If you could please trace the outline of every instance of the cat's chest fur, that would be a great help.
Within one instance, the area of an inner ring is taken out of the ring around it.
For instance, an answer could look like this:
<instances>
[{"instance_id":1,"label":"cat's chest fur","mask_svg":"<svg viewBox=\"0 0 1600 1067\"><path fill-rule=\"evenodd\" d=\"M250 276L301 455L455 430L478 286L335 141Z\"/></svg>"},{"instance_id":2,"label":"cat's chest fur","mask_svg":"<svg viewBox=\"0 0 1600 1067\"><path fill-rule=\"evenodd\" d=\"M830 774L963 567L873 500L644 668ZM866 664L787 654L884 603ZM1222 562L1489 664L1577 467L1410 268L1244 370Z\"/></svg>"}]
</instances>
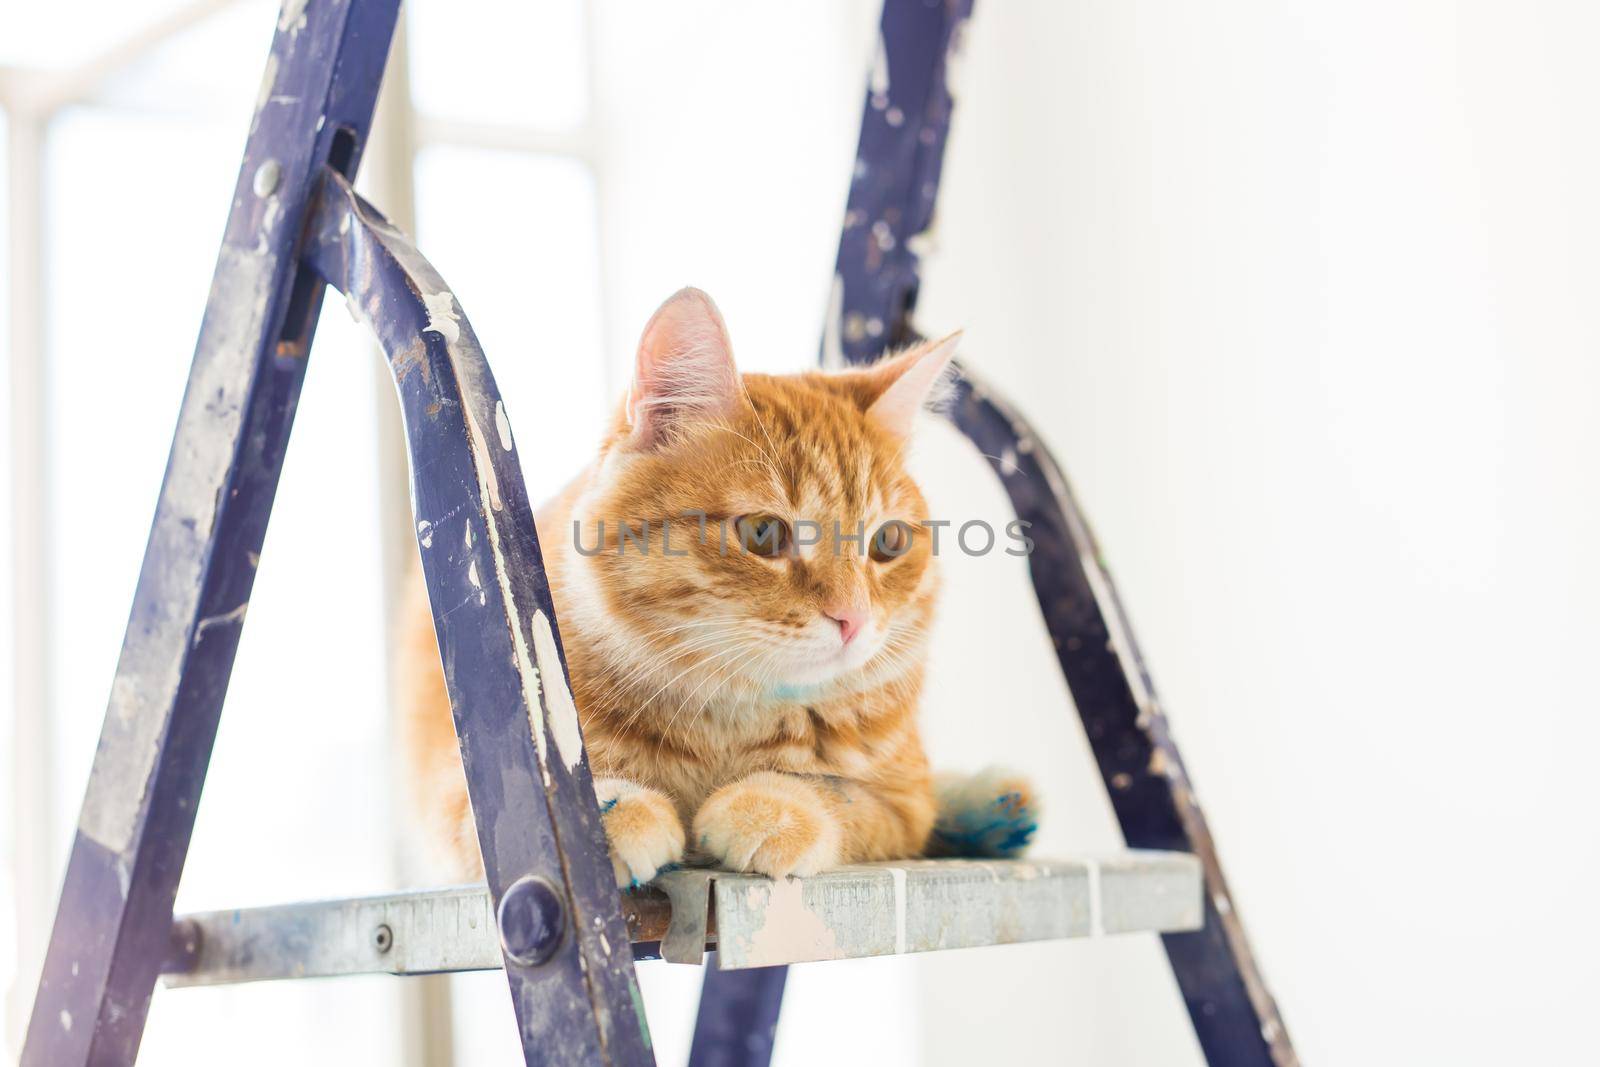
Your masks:
<instances>
[{"instance_id":1,"label":"cat's chest fur","mask_svg":"<svg viewBox=\"0 0 1600 1067\"><path fill-rule=\"evenodd\" d=\"M673 721L669 709L645 709L642 713L622 706L593 706L585 712L583 727L596 776L624 774L669 794L684 809L691 810L721 785L764 770L827 778L857 779L871 776L877 751L892 739L864 713L872 707L871 694L855 694L848 698L806 702L780 701L733 703L710 710L691 721Z\"/></svg>"}]
</instances>

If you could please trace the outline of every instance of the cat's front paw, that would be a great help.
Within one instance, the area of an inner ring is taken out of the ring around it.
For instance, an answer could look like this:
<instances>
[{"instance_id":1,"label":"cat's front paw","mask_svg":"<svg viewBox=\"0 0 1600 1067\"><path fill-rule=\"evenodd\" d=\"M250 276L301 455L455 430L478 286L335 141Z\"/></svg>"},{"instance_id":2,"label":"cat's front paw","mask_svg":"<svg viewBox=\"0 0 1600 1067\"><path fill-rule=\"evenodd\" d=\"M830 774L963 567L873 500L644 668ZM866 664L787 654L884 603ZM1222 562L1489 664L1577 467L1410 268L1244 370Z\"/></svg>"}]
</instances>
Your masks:
<instances>
[{"instance_id":1,"label":"cat's front paw","mask_svg":"<svg viewBox=\"0 0 1600 1067\"><path fill-rule=\"evenodd\" d=\"M724 787L708 797L693 820L693 833L697 846L729 870L757 872L776 878L790 875L807 876L839 862L842 844L841 827L816 789L806 781L778 773L760 773Z\"/></svg>"},{"instance_id":2,"label":"cat's front paw","mask_svg":"<svg viewBox=\"0 0 1600 1067\"><path fill-rule=\"evenodd\" d=\"M594 782L603 826L607 835L617 885L625 888L639 885L650 880L664 867L681 861L686 843L684 829L674 805L665 795L622 779L601 777Z\"/></svg>"}]
</instances>

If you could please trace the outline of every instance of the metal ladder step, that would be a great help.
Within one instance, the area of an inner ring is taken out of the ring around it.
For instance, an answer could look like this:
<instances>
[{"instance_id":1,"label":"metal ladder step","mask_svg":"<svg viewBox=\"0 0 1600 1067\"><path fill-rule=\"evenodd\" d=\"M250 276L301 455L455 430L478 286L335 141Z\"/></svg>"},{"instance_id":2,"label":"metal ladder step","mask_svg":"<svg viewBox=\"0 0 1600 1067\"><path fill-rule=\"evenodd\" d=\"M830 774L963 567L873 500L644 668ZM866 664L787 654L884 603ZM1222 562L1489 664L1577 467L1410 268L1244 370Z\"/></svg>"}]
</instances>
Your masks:
<instances>
[{"instance_id":1,"label":"metal ladder step","mask_svg":"<svg viewBox=\"0 0 1600 1067\"><path fill-rule=\"evenodd\" d=\"M675 871L621 897L635 958L698 964L713 946L722 970L1132 932L1177 932L1198 929L1203 917L1201 866L1195 857L1181 853L1132 851L1105 857L1023 861L923 860L848 866L806 878L775 881L764 876L695 869ZM399 975L498 969L504 960L488 892L482 884L354 898L191 914L175 919L172 955L163 971L168 986L211 985L273 979L384 973Z\"/></svg>"}]
</instances>

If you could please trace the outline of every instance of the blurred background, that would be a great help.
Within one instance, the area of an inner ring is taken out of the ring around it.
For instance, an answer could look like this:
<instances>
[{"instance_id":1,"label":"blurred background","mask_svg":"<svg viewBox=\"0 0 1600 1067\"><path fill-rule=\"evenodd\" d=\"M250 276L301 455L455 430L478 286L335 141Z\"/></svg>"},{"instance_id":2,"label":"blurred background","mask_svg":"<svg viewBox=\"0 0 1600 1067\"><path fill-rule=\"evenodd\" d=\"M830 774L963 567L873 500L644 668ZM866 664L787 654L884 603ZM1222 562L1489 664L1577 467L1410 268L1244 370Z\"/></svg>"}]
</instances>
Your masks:
<instances>
[{"instance_id":1,"label":"blurred background","mask_svg":"<svg viewBox=\"0 0 1600 1067\"><path fill-rule=\"evenodd\" d=\"M1241 914L1307 1064L1595 1062L1585 1017L1600 981L1591 905L1599 858L1590 767L1600 736L1590 669L1600 635L1600 420L1598 7L1581 1L1359 0L1333 3L1011 0L980 4L966 38L938 226L917 319L928 334L966 327L965 358L1031 412L1093 519L1213 826ZM869 0L808 3L413 0L361 176L371 198L418 237L471 316L499 380L536 498L584 463L627 372L637 331L660 298L692 282L720 301L745 369L797 371L815 360L878 12ZM270 0L0 1L0 319L10 377L0 474L0 833L0 970L7 1058L17 1054L277 8ZM332 300L320 330L178 904L188 910L377 891L401 884L386 681L386 595L410 544L390 385L367 338ZM1135 937L828 964L795 970L778 1035L779 1064L1195 1064L1200 1057L1156 939ZM938 765L1010 764L1035 776L1049 803L1039 853L1115 849L1120 840L1018 559L953 555L933 662L926 735ZM516 1063L504 981L486 974L408 983L380 978L157 992L142 1063ZM942 426L929 426L917 455L936 514L1005 520L1006 504L983 462ZM656 962L640 968L657 1048L666 1064L685 1058L700 975Z\"/></svg>"}]
</instances>

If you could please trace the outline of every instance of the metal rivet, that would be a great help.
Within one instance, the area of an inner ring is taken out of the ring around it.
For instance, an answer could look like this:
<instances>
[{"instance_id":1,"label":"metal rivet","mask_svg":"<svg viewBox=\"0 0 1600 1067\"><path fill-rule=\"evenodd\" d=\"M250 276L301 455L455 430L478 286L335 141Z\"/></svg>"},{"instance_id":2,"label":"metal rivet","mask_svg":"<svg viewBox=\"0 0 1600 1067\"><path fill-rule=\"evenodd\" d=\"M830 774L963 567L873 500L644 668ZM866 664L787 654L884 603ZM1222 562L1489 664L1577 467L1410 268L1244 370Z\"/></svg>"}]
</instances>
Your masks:
<instances>
[{"instance_id":1,"label":"metal rivet","mask_svg":"<svg viewBox=\"0 0 1600 1067\"><path fill-rule=\"evenodd\" d=\"M379 954L387 953L393 945L393 934L391 928L385 924L380 924L373 933L373 946Z\"/></svg>"},{"instance_id":2,"label":"metal rivet","mask_svg":"<svg viewBox=\"0 0 1600 1067\"><path fill-rule=\"evenodd\" d=\"M561 896L549 881L541 877L529 875L521 878L510 886L502 898L497 913L501 944L508 958L525 967L537 966L548 960L554 953L561 940L564 923L564 908Z\"/></svg>"},{"instance_id":3,"label":"metal rivet","mask_svg":"<svg viewBox=\"0 0 1600 1067\"><path fill-rule=\"evenodd\" d=\"M277 190L281 177L281 166L276 159L268 159L258 166L253 178L252 189L257 196L263 198L270 196Z\"/></svg>"}]
</instances>

